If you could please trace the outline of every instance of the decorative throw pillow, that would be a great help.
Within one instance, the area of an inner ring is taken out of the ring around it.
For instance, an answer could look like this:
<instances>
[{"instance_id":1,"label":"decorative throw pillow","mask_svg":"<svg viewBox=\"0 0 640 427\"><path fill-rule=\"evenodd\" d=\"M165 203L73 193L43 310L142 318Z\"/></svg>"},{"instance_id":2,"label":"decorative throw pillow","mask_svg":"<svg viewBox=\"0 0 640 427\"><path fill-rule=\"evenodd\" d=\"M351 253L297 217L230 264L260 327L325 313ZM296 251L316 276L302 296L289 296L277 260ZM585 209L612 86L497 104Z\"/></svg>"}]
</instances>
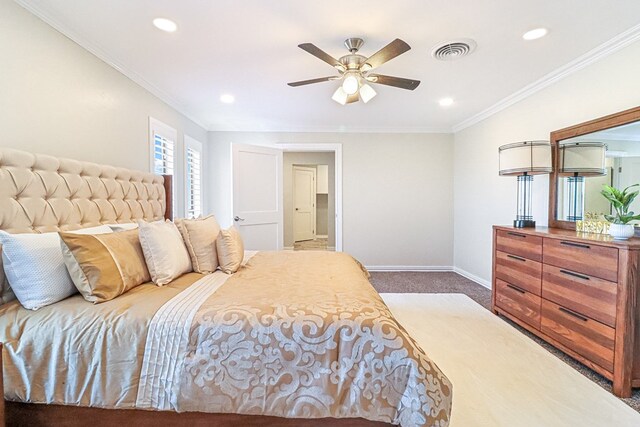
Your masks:
<instances>
[{"instance_id":1,"label":"decorative throw pillow","mask_svg":"<svg viewBox=\"0 0 640 427\"><path fill-rule=\"evenodd\" d=\"M2 256L5 274L16 297L25 308L35 310L62 300L76 293L77 291L66 268L60 246L60 239L57 232L37 234L39 233L10 234L0 230L0 242L2 246ZM105 226L87 228L71 232L80 234L105 232L110 234L112 230Z\"/></svg>"},{"instance_id":2,"label":"decorative throw pillow","mask_svg":"<svg viewBox=\"0 0 640 427\"><path fill-rule=\"evenodd\" d=\"M212 215L207 217L199 219L176 219L175 223L181 234L191 259L193 271L203 274L209 274L215 271L218 266L218 259L216 245L216 240L220 232L220 227L214 216Z\"/></svg>"},{"instance_id":3,"label":"decorative throw pillow","mask_svg":"<svg viewBox=\"0 0 640 427\"><path fill-rule=\"evenodd\" d=\"M95 235L84 235L69 233L60 233L62 251L65 263L74 284L86 300L95 303L99 303L111 300L137 286L150 280L150 276L145 261L138 235L138 229L114 233Z\"/></svg>"},{"instance_id":4,"label":"decorative throw pillow","mask_svg":"<svg viewBox=\"0 0 640 427\"><path fill-rule=\"evenodd\" d=\"M241 265L244 257L244 245L240 233L236 227L230 227L229 229L221 231L216 242L216 244L220 269L227 274L231 274L237 272Z\"/></svg>"},{"instance_id":5,"label":"decorative throw pillow","mask_svg":"<svg viewBox=\"0 0 640 427\"><path fill-rule=\"evenodd\" d=\"M139 235L140 241L146 262L152 281L159 286L165 285L184 274L192 271L190 258L180 233L174 223L167 221L160 221L149 223L142 221L139 222Z\"/></svg>"}]
</instances>

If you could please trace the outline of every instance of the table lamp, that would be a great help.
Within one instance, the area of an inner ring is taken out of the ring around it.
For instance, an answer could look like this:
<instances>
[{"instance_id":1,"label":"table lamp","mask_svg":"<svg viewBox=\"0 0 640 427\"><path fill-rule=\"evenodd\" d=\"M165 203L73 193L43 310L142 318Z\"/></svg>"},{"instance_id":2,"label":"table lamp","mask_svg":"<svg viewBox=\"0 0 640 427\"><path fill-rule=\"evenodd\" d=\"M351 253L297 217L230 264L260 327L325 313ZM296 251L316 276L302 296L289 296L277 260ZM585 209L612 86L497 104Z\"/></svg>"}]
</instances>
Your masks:
<instances>
[{"instance_id":1,"label":"table lamp","mask_svg":"<svg viewBox=\"0 0 640 427\"><path fill-rule=\"evenodd\" d=\"M525 141L504 145L499 147L499 174L502 176L517 176L517 214L514 223L514 227L520 228L529 227L536 227L531 213L532 197L531 185L533 181L533 175L548 174L552 172L551 151L551 144L547 141Z\"/></svg>"},{"instance_id":2,"label":"table lamp","mask_svg":"<svg viewBox=\"0 0 640 427\"><path fill-rule=\"evenodd\" d=\"M584 211L584 177L602 176L606 175L605 157L606 153L606 144L601 142L584 142L575 142L560 144L559 151L558 174L561 176L566 176L568 181L568 198L569 202L568 211L566 218L567 221L577 221L583 219Z\"/></svg>"}]
</instances>

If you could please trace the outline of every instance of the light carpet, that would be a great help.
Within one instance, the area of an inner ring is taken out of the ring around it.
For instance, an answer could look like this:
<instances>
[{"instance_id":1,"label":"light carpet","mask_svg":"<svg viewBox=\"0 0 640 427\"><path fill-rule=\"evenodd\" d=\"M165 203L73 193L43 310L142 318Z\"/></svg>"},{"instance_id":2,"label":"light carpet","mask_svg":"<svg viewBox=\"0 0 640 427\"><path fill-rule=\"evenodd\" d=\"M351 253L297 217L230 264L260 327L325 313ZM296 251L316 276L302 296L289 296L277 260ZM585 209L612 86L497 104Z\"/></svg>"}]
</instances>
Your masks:
<instances>
[{"instance_id":1,"label":"light carpet","mask_svg":"<svg viewBox=\"0 0 640 427\"><path fill-rule=\"evenodd\" d=\"M453 383L453 407L451 427L473 427L477 426L506 427L636 427L640 426L640 414L604 390L466 296L459 294L396 294L382 293L382 297L398 320L417 341Z\"/></svg>"}]
</instances>

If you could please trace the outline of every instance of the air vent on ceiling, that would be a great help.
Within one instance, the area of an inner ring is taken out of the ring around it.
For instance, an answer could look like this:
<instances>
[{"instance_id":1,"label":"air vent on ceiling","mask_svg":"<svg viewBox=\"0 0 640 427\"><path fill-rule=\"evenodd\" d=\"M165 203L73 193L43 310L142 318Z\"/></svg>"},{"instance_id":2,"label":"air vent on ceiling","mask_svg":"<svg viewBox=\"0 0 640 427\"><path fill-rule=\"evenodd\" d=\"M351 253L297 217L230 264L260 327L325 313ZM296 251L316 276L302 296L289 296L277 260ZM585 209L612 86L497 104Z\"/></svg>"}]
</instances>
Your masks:
<instances>
[{"instance_id":1,"label":"air vent on ceiling","mask_svg":"<svg viewBox=\"0 0 640 427\"><path fill-rule=\"evenodd\" d=\"M435 59L446 61L458 59L468 55L474 51L477 45L476 42L470 39L459 39L446 42L438 45L432 49L431 54Z\"/></svg>"}]
</instances>

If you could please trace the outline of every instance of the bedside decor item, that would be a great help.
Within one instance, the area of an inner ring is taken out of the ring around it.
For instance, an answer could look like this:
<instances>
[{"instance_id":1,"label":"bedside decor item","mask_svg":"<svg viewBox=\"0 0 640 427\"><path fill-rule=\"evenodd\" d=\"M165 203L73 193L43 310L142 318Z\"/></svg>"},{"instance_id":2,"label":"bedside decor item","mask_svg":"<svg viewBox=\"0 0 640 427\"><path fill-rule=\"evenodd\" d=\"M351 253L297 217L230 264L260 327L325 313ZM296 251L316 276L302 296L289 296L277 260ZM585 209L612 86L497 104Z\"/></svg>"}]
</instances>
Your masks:
<instances>
[{"instance_id":1,"label":"bedside decor item","mask_svg":"<svg viewBox=\"0 0 640 427\"><path fill-rule=\"evenodd\" d=\"M623 189L622 191L610 186L605 186L601 193L610 203L615 211L615 215L605 215L606 219L611 222L609 234L616 240L626 240L634 235L634 225L629 222L640 219L640 214L634 216L634 212L629 212L630 206L640 192L638 191L628 191L633 188L640 186L640 184L636 184Z\"/></svg>"},{"instance_id":2,"label":"bedside decor item","mask_svg":"<svg viewBox=\"0 0 640 427\"><path fill-rule=\"evenodd\" d=\"M576 232L598 234L609 234L610 223L602 218L601 214L590 212L586 212L584 220L576 220Z\"/></svg>"},{"instance_id":3,"label":"bedside decor item","mask_svg":"<svg viewBox=\"0 0 640 427\"><path fill-rule=\"evenodd\" d=\"M544 174L548 174L552 172L551 159L551 145L546 141L524 141L505 145L499 147L499 174L502 176L517 176L518 187L517 204L517 215L514 221L514 227L518 228L529 227L536 227L531 213L532 197L531 185L533 181L533 175Z\"/></svg>"},{"instance_id":4,"label":"bedside decor item","mask_svg":"<svg viewBox=\"0 0 640 427\"><path fill-rule=\"evenodd\" d=\"M572 221L583 220L584 204L584 181L585 177L605 176L606 172L605 162L606 144L599 142L572 142L560 144L559 149L558 175L567 177L568 214L565 220Z\"/></svg>"}]
</instances>

